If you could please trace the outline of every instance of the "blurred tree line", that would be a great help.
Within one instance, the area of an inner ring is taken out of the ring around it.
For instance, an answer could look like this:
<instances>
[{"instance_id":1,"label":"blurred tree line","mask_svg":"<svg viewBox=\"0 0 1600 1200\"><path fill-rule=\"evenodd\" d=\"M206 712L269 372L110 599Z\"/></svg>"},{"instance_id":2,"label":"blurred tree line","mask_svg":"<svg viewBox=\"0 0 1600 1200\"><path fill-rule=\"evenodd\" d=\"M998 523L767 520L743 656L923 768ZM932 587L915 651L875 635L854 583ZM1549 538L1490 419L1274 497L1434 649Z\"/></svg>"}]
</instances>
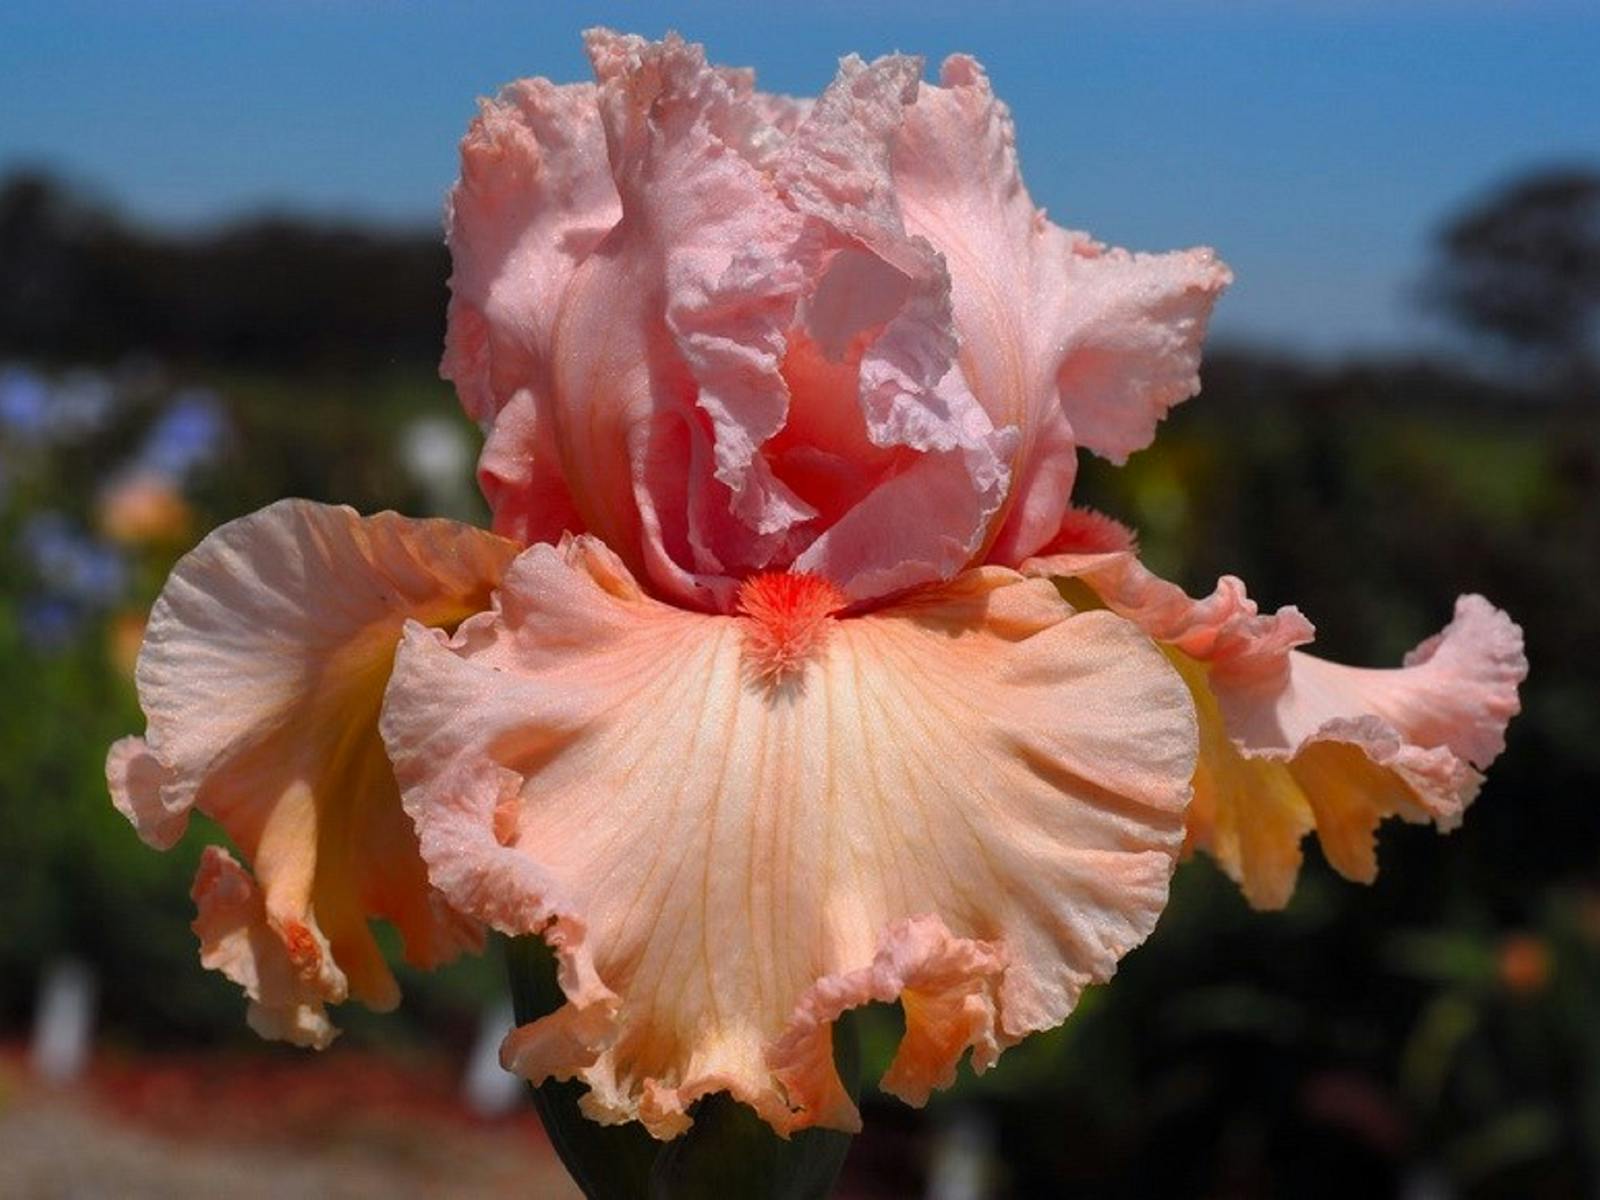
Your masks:
<instances>
[{"instance_id":1,"label":"blurred tree line","mask_svg":"<svg viewBox=\"0 0 1600 1200\"><path fill-rule=\"evenodd\" d=\"M433 363L442 342L449 258L441 236L266 216L201 234L180 236L140 230L45 174L25 172L0 185L0 354L96 361L135 351L291 372L322 367Z\"/></svg>"},{"instance_id":2,"label":"blurred tree line","mask_svg":"<svg viewBox=\"0 0 1600 1200\"><path fill-rule=\"evenodd\" d=\"M1459 355L1316 365L1235 347L1208 355L1202 396L1173 413L1156 444L1120 470L1086 459L1078 496L1137 526L1152 565L1202 592L1223 572L1243 575L1263 608L1296 602L1318 626L1318 653L1355 664L1388 665L1447 620L1456 592L1482 591L1524 625L1532 671L1507 750L1458 834L1386 825L1375 887L1339 881L1308 842L1302 887L1286 913L1255 914L1206 860L1185 865L1157 934L1062 1029L1033 1040L920 1113L872 1098L852 1177L915 1181L929 1128L961 1123L992 1146L1002 1195L1581 1197L1600 1194L1600 406L1600 173L1567 168L1518 179L1443 222L1421 297L1460 329ZM132 573L133 608L149 604L173 559L205 529L286 493L422 513L428 498L396 463L401 432L421 416L459 421L449 389L435 378L449 262L440 238L270 218L183 237L141 231L37 174L0 185L0 356L54 370L155 359L172 383L206 383L222 398L233 437L187 495L197 515L187 537L142 550ZM90 958L104 974L104 1027L116 1039L242 1040L237 990L198 968L186 928L188 880L202 829L168 856L147 852L108 803L100 773L105 744L139 720L107 628L49 647L30 635L20 601L30 569L18 538L31 510L59 510L92 527L96 481L111 474L146 413L138 401L73 450L0 482L0 693L6 696L0 772L0 1031L25 1027L40 962L62 952ZM407 985L401 1014L372 1022L351 1013L352 1038L467 1036L475 1004L499 989L492 962ZM866 1051L884 1065L893 1019L882 1013Z\"/></svg>"}]
</instances>

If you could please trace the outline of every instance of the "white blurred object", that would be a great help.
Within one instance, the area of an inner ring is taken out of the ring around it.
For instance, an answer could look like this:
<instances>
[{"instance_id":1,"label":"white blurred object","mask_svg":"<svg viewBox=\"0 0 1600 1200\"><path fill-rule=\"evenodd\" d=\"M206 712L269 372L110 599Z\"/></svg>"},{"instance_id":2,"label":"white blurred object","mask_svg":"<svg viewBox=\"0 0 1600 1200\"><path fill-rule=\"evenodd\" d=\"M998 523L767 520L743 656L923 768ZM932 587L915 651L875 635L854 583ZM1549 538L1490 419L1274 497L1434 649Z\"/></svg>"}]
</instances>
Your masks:
<instances>
[{"instance_id":1,"label":"white blurred object","mask_svg":"<svg viewBox=\"0 0 1600 1200\"><path fill-rule=\"evenodd\" d=\"M509 1002L503 1002L484 1012L463 1080L463 1095L470 1108L479 1116L489 1118L505 1115L521 1103L523 1096L523 1081L500 1066L499 1045L514 1026L514 1016Z\"/></svg>"},{"instance_id":2,"label":"white blurred object","mask_svg":"<svg viewBox=\"0 0 1600 1200\"><path fill-rule=\"evenodd\" d=\"M427 494L431 504L443 512L455 511L465 498L470 499L473 455L464 431L457 423L438 417L424 417L411 421L404 430L401 443L401 456L407 470Z\"/></svg>"},{"instance_id":3,"label":"white blurred object","mask_svg":"<svg viewBox=\"0 0 1600 1200\"><path fill-rule=\"evenodd\" d=\"M32 1068L39 1079L52 1084L63 1085L76 1080L87 1066L91 1050L96 996L96 982L92 971L85 963L74 959L62 959L51 964L44 976L39 993L31 1052Z\"/></svg>"},{"instance_id":4,"label":"white blurred object","mask_svg":"<svg viewBox=\"0 0 1600 1200\"><path fill-rule=\"evenodd\" d=\"M959 1108L955 1112L936 1137L926 1193L928 1200L984 1200L993 1194L993 1132L990 1124L979 1110L972 1108Z\"/></svg>"}]
</instances>

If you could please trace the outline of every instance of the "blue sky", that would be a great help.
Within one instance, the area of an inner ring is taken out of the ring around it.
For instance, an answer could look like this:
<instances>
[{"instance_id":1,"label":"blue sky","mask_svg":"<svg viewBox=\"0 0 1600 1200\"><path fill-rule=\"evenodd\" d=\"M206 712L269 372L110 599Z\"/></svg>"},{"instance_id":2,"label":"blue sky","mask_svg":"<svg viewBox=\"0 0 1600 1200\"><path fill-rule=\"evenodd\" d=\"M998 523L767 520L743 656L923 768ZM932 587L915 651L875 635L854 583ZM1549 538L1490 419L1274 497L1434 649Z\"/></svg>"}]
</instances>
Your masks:
<instances>
[{"instance_id":1,"label":"blue sky","mask_svg":"<svg viewBox=\"0 0 1600 1200\"><path fill-rule=\"evenodd\" d=\"M160 0L7 0L0 10L0 170L18 161L52 164L148 221L178 225L279 206L432 224L455 168L455 144L478 96L519 75L587 76L577 31L597 22L654 34L676 27L726 63L753 65L769 90L815 93L843 52L977 53L1016 114L1025 176L1034 195L1059 221L1138 249L1215 244L1239 275L1216 326L1225 335L1322 351L1400 346L1420 332L1407 292L1422 267L1428 234L1444 212L1526 166L1600 159L1600 4L1459 0L1324 3L1154 0L1138 3L837 3L541 3L536 0Z\"/></svg>"}]
</instances>

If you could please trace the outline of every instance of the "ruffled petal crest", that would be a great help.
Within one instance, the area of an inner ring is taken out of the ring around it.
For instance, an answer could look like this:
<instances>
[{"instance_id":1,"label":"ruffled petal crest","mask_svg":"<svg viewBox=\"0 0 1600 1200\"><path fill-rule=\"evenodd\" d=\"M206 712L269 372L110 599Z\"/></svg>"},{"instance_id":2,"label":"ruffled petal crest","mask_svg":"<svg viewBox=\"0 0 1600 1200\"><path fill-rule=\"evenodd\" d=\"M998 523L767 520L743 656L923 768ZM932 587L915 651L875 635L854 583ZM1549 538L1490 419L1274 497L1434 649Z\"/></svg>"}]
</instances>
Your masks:
<instances>
[{"instance_id":1,"label":"ruffled petal crest","mask_svg":"<svg viewBox=\"0 0 1600 1200\"><path fill-rule=\"evenodd\" d=\"M604 545L583 537L527 550L509 570L493 611L470 619L452 636L408 625L385 701L382 728L433 881L458 908L510 934L542 934L556 951L565 1006L508 1037L502 1061L532 1079L577 1077L588 1083L585 1110L599 1121L641 1120L659 1138L682 1132L697 1097L725 1089L783 1132L814 1124L853 1129L858 1120L831 1067L831 1024L843 1010L874 1000L901 1000L908 1031L887 1083L913 1102L946 1081L968 1047L980 1069L1028 1033L1061 1022L1083 990L1147 935L1164 903L1194 764L1193 708L1175 673L1137 629L1109 613L1074 614L1050 585L983 567L865 616L826 617L808 658L776 678L752 660L754 616L689 613L652 600Z\"/></svg>"},{"instance_id":2,"label":"ruffled petal crest","mask_svg":"<svg viewBox=\"0 0 1600 1200\"><path fill-rule=\"evenodd\" d=\"M461 177L450 193L446 224L453 265L445 351L440 373L455 383L464 408L488 433L478 475L501 532L523 541L548 540L581 525L561 469L551 411L550 345L564 294L573 274L620 217L592 84L555 85L541 78L508 84L494 100L484 100L461 145Z\"/></svg>"},{"instance_id":3,"label":"ruffled petal crest","mask_svg":"<svg viewBox=\"0 0 1600 1200\"><path fill-rule=\"evenodd\" d=\"M995 96L983 68L968 56L946 59L937 86L923 85L894 149L894 184L909 231L939 248L950 271L956 326L962 333L961 363L969 383L997 426L1017 426L1023 438L1013 457L1015 482L990 560L1012 564L1035 552L1056 532L1072 489L1079 445L1119 462L1151 441L1158 421L1172 405L1198 392L1198 357L1212 308L1232 276L1208 248L1148 256L1105 247L1086 235L1057 227L1034 205L1021 179L1010 112Z\"/></svg>"},{"instance_id":4,"label":"ruffled petal crest","mask_svg":"<svg viewBox=\"0 0 1600 1200\"><path fill-rule=\"evenodd\" d=\"M711 68L701 49L672 35L660 43L594 29L585 38L597 79L596 100L622 213L618 226L574 278L556 334L557 439L584 526L620 550L634 570L673 598L696 607L727 608L740 575L787 551L792 530L814 511L775 476L759 449L784 423L789 398L780 367L804 271L792 250L799 220L780 200L758 163L770 159L785 136L768 118L792 125L795 114L754 94L747 77Z\"/></svg>"},{"instance_id":5,"label":"ruffled petal crest","mask_svg":"<svg viewBox=\"0 0 1600 1200\"><path fill-rule=\"evenodd\" d=\"M751 73L710 66L701 48L672 35L659 43L596 29L585 35L597 82L591 89L520 83L486 108L463 146L463 179L453 198L451 245L457 261L447 371L489 430L480 471L500 531L532 541L584 529L603 539L657 594L694 608L730 612L740 578L768 568L824 573L859 603L948 578L978 561L1019 562L1053 533L1070 496L1079 444L1118 459L1148 441L1163 411L1195 390L1199 340L1228 273L1207 251L1133 256L1049 225L1022 188L1009 115L972 59L951 58L937 86L922 83L919 58L842 59L836 80L812 103L757 93Z\"/></svg>"},{"instance_id":6,"label":"ruffled petal crest","mask_svg":"<svg viewBox=\"0 0 1600 1200\"><path fill-rule=\"evenodd\" d=\"M323 1050L338 1035L325 1006L345 999L344 980L329 972L305 969L305 946L314 944L319 955L325 948L310 930L280 935L270 923L262 893L252 878L228 852L217 846L206 846L191 892L198 914L192 926L200 942L202 966L219 972L243 989L248 999L247 1022L262 1037Z\"/></svg>"},{"instance_id":7,"label":"ruffled petal crest","mask_svg":"<svg viewBox=\"0 0 1600 1200\"><path fill-rule=\"evenodd\" d=\"M378 712L402 623L410 619L448 628L484 608L516 545L449 521L412 520L390 513L362 519L353 510L286 500L215 530L176 566L152 611L135 676L148 732L116 743L108 756L107 775L114 802L149 844L165 849L181 836L191 808L216 820L252 867L255 879L221 850L208 853L195 886L203 960L242 984L252 1000L252 1025L271 1035L320 1046L333 1036L322 1005L354 996L376 1009L393 1006L398 990L367 925L371 916L391 921L403 936L408 962L430 967L481 941L477 924L454 913L429 885L377 731Z\"/></svg>"},{"instance_id":8,"label":"ruffled petal crest","mask_svg":"<svg viewBox=\"0 0 1600 1200\"><path fill-rule=\"evenodd\" d=\"M947 261L934 244L908 230L901 211L896 152L919 95L921 59L892 55L868 64L850 55L791 139L775 177L788 202L806 217L807 249L820 255L816 284L806 300L805 332L829 361L853 363L867 440L880 451L901 448L915 453L909 465L888 475L794 560L795 570L819 572L837 580L852 599L869 599L919 584L948 579L977 556L1011 485L1010 463L1021 437L1014 425L999 426L971 389L958 360L958 339Z\"/></svg>"},{"instance_id":9,"label":"ruffled petal crest","mask_svg":"<svg viewBox=\"0 0 1600 1200\"><path fill-rule=\"evenodd\" d=\"M1300 841L1313 828L1331 865L1353 881L1370 882L1376 874L1375 828L1389 815L1453 830L1482 784L1481 772L1502 751L1506 724L1519 711L1518 686L1528 671L1520 628L1480 596L1461 597L1450 625L1414 650L1399 669L1359 669L1328 662L1297 649L1315 636L1311 624L1292 606L1261 615L1238 579L1225 576L1211 596L1197 601L1143 567L1132 550L1089 545L1104 529L1082 516L1070 517L1048 553L1023 563L1022 573L1084 583L1105 606L1134 622L1162 644L1192 690L1200 723L1201 750L1188 822L1190 844L1213 854L1257 908L1281 908L1291 897L1301 861Z\"/></svg>"}]
</instances>

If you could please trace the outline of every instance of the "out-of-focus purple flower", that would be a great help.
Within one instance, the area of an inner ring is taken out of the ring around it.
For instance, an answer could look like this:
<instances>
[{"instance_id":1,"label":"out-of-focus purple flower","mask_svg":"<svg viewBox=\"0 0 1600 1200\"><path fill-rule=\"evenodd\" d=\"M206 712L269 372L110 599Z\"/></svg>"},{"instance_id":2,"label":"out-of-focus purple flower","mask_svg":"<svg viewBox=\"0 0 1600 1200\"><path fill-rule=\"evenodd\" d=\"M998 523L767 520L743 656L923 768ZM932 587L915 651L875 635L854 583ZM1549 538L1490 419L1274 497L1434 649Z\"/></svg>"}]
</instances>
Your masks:
<instances>
[{"instance_id":1,"label":"out-of-focus purple flower","mask_svg":"<svg viewBox=\"0 0 1600 1200\"><path fill-rule=\"evenodd\" d=\"M21 605L19 614L22 631L27 643L36 649L49 651L61 649L72 640L82 626L83 614L79 606L60 596L41 595L27 598Z\"/></svg>"},{"instance_id":2,"label":"out-of-focus purple flower","mask_svg":"<svg viewBox=\"0 0 1600 1200\"><path fill-rule=\"evenodd\" d=\"M87 604L106 605L119 600L126 588L127 572L122 557L114 550L84 535L62 513L42 512L29 517L20 531L19 540L23 553L41 582L53 593Z\"/></svg>"},{"instance_id":3,"label":"out-of-focus purple flower","mask_svg":"<svg viewBox=\"0 0 1600 1200\"><path fill-rule=\"evenodd\" d=\"M180 482L216 455L226 431L226 422L216 395L207 389L193 388L179 392L148 434L139 456L139 467Z\"/></svg>"},{"instance_id":4,"label":"out-of-focus purple flower","mask_svg":"<svg viewBox=\"0 0 1600 1200\"><path fill-rule=\"evenodd\" d=\"M104 426L116 404L116 392L110 381L99 372L88 369L76 369L64 375L51 391L47 412L47 429L52 440L66 441L96 432Z\"/></svg>"},{"instance_id":5,"label":"out-of-focus purple flower","mask_svg":"<svg viewBox=\"0 0 1600 1200\"><path fill-rule=\"evenodd\" d=\"M50 393L46 384L37 374L19 365L0 366L0 430L9 435L27 441L41 440L46 434Z\"/></svg>"},{"instance_id":6,"label":"out-of-focus purple flower","mask_svg":"<svg viewBox=\"0 0 1600 1200\"><path fill-rule=\"evenodd\" d=\"M73 370L53 385L32 370L18 363L0 369L0 431L25 442L36 443L69 441L102 429L115 404L116 391L103 375L88 369Z\"/></svg>"}]
</instances>

